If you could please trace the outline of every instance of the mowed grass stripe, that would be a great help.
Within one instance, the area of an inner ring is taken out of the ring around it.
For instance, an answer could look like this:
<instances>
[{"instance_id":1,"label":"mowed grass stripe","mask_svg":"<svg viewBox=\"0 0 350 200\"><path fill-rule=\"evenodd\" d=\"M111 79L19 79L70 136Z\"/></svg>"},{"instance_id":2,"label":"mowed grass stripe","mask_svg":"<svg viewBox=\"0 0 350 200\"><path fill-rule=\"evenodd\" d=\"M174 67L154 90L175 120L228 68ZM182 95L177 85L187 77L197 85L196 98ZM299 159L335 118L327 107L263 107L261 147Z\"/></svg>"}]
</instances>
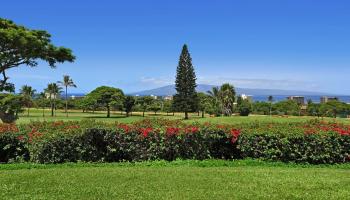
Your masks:
<instances>
[{"instance_id":1,"label":"mowed grass stripe","mask_svg":"<svg viewBox=\"0 0 350 200\"><path fill-rule=\"evenodd\" d=\"M156 167L139 166L127 167L119 167L114 165L96 166L70 168L68 167L58 168L36 169L0 170L0 177L1 186L0 193L1 199L26 199L30 198L39 199L347 199L350 195L350 172L346 169L307 167L308 168L296 167L292 168L280 166L272 167L265 166L217 167L178 166Z\"/></svg>"},{"instance_id":2,"label":"mowed grass stripe","mask_svg":"<svg viewBox=\"0 0 350 200\"><path fill-rule=\"evenodd\" d=\"M134 112L133 116L127 117L122 113L118 111L113 111L110 118L106 118L106 112L100 111L96 111L95 113L89 112L84 112L84 113L80 110L69 110L69 117L67 117L63 110L56 110L56 116L52 117L50 115L50 110L46 109L45 111L45 117L43 117L42 110L38 109L31 109L29 117L27 116L26 112L20 114L19 119L16 123L28 123L31 121L56 121L60 120L67 121L94 120L114 123L115 122L126 123L130 123L141 120L145 119L154 118L161 118L177 120L182 120L184 116L183 113L175 113L175 116L172 116L172 113L161 113L161 112L156 115L152 112L147 112L145 117L142 117L142 112ZM208 122L218 124L237 124L241 123L264 122L278 122L282 123L287 122L304 122L313 119L317 119L316 117L304 116L272 116L256 115L252 115L248 117L235 116L227 117L211 117L207 115L203 118L196 113L192 113L189 120L186 120L187 123L195 123L193 122L203 123ZM342 118L317 118L321 120L334 121L344 123L350 123L350 119Z\"/></svg>"}]
</instances>

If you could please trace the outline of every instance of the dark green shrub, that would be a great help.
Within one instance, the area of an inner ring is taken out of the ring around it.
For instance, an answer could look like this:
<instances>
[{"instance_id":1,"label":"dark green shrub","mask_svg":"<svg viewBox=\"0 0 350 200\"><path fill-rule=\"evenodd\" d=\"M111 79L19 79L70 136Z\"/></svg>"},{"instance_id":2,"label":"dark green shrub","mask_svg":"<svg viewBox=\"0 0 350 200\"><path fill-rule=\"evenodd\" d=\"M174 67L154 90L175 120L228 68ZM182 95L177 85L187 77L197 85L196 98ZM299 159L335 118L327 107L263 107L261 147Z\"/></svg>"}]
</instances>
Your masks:
<instances>
[{"instance_id":1,"label":"dark green shrub","mask_svg":"<svg viewBox=\"0 0 350 200\"><path fill-rule=\"evenodd\" d=\"M330 163L342 163L350 161L350 137L346 136L336 135L337 134L327 136L320 134L296 135L285 136L269 134L242 134L238 141L238 148L240 149L242 157L258 158L276 161L318 164Z\"/></svg>"},{"instance_id":2,"label":"dark green shrub","mask_svg":"<svg viewBox=\"0 0 350 200\"><path fill-rule=\"evenodd\" d=\"M27 161L29 158L29 152L26 146L25 142L22 138L22 136L17 136L13 133L1 133L0 136L0 163L6 163L10 161L22 160Z\"/></svg>"},{"instance_id":3,"label":"dark green shrub","mask_svg":"<svg viewBox=\"0 0 350 200\"><path fill-rule=\"evenodd\" d=\"M52 138L36 143L31 146L31 160L35 162L44 163L53 163L76 162L81 160L81 155L85 150L85 148L81 146L82 141L80 136L75 136L71 135L69 136L65 136L59 135Z\"/></svg>"}]
</instances>

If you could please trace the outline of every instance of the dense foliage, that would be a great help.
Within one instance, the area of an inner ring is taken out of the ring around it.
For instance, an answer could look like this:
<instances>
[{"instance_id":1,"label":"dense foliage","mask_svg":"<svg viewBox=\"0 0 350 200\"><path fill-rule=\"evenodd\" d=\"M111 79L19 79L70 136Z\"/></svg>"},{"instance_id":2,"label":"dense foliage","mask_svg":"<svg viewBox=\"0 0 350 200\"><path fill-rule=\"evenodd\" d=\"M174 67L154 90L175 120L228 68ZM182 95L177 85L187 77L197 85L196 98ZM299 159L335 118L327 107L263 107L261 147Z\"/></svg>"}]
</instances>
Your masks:
<instances>
[{"instance_id":1,"label":"dense foliage","mask_svg":"<svg viewBox=\"0 0 350 200\"><path fill-rule=\"evenodd\" d=\"M8 82L9 78L7 72L10 69L24 65L34 67L38 65L38 61L42 61L47 62L50 67L55 68L57 63L71 62L75 61L75 57L70 49L63 47L58 47L52 44L50 34L43 30L33 30L16 24L12 21L0 18L0 73L2 78L0 78L0 92L6 91L9 92L14 92L15 88L14 84ZM10 101L4 101L10 98L18 100L19 98L9 94L7 98L3 96L8 94L2 94L2 101L0 105L0 119L4 122L14 122L17 118L18 108L14 112L12 108L14 104ZM28 107L28 97L26 101L15 106L21 107L27 103ZM30 95L26 94L26 98Z\"/></svg>"},{"instance_id":2,"label":"dense foliage","mask_svg":"<svg viewBox=\"0 0 350 200\"><path fill-rule=\"evenodd\" d=\"M196 89L196 77L192 63L192 60L186 44L184 45L180 56L179 63L177 69L175 84L176 93L174 96L174 102L173 100L174 107L177 111L185 113L185 119L188 119L188 113L197 111L198 107L198 99Z\"/></svg>"},{"instance_id":3,"label":"dense foliage","mask_svg":"<svg viewBox=\"0 0 350 200\"><path fill-rule=\"evenodd\" d=\"M96 104L107 109L107 118L109 118L110 117L110 113L111 107L122 107L124 100L124 94L122 90L117 88L105 86L100 86L91 92L87 95L88 99L92 101L90 102L96 105Z\"/></svg>"},{"instance_id":4,"label":"dense foliage","mask_svg":"<svg viewBox=\"0 0 350 200\"><path fill-rule=\"evenodd\" d=\"M166 160L187 159L194 159L201 160L210 158L223 159L257 158L278 161L318 164L325 163L344 163L350 161L350 126L341 124L318 121L311 121L307 123L258 123L235 125L217 125L208 123L202 124L186 124L180 121L172 121L161 119L155 120L145 120L131 124L110 124L92 121L70 122L35 122L25 125L16 125L2 124L0 128L0 148L1 162L30 159L32 162L49 163L76 162L78 161L99 162L137 161L162 159Z\"/></svg>"}]
</instances>

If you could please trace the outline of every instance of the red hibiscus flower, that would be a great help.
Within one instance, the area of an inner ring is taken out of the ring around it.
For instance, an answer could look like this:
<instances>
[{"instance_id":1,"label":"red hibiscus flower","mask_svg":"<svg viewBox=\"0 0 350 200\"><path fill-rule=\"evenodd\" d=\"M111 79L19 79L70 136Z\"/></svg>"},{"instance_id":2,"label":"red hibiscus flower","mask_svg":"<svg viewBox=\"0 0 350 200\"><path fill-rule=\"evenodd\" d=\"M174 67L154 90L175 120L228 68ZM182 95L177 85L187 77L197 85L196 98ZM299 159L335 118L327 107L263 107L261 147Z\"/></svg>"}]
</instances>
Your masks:
<instances>
[{"instance_id":1,"label":"red hibiscus flower","mask_svg":"<svg viewBox=\"0 0 350 200\"><path fill-rule=\"evenodd\" d=\"M169 136L176 135L180 132L180 128L172 127L168 127L166 130L166 134Z\"/></svg>"},{"instance_id":2,"label":"red hibiscus flower","mask_svg":"<svg viewBox=\"0 0 350 200\"><path fill-rule=\"evenodd\" d=\"M238 139L238 138L241 133L242 132L238 129L231 129L230 134L231 132L232 137L231 142L233 145Z\"/></svg>"},{"instance_id":3,"label":"red hibiscus flower","mask_svg":"<svg viewBox=\"0 0 350 200\"><path fill-rule=\"evenodd\" d=\"M149 133L153 131L153 129L151 128L140 128L140 131L144 137L147 137Z\"/></svg>"}]
</instances>

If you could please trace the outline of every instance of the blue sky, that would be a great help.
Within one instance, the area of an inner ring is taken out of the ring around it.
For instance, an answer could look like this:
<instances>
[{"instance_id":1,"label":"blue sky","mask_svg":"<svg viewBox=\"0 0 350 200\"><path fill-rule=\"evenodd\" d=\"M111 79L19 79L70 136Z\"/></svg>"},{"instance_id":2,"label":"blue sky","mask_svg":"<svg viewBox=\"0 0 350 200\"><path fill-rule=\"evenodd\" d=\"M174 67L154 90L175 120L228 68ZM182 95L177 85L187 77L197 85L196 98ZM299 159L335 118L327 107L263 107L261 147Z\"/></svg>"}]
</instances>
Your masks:
<instances>
[{"instance_id":1,"label":"blue sky","mask_svg":"<svg viewBox=\"0 0 350 200\"><path fill-rule=\"evenodd\" d=\"M237 87L284 89L328 92L339 94L350 94L349 80L350 68L350 2L343 0L332 1L316 0L217 0L124 0L74 1L62 0L53 2L45 0L21 1L2 1L0 17L10 19L18 23L34 29L44 29L51 33L54 44L71 48L77 57L76 62L59 65L57 69L51 69L43 62L37 68L22 67L10 70L11 81L15 83L17 88L26 83L41 91L48 83L60 80L64 74L69 74L79 87L70 92L88 92L101 85L107 85L122 88L126 93L153 88L170 84L174 82L177 63L181 48L184 43L188 44L192 57L199 83L218 84L228 81Z\"/></svg>"}]
</instances>

